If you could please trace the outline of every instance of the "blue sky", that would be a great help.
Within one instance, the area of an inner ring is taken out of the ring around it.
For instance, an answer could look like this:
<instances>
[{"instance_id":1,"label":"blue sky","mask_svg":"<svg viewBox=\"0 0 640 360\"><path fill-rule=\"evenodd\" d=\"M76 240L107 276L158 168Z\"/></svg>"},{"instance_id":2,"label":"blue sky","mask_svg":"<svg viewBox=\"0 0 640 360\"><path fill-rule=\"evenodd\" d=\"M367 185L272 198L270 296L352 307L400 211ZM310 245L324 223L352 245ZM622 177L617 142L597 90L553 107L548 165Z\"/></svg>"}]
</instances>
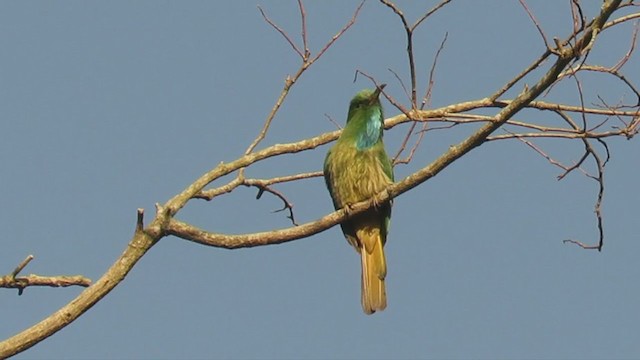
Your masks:
<instances>
[{"instance_id":1,"label":"blue sky","mask_svg":"<svg viewBox=\"0 0 640 360\"><path fill-rule=\"evenodd\" d=\"M612 138L603 208L606 236L603 252L586 251L561 242L567 238L596 242L597 231L593 209L598 184L575 172L558 183L559 170L517 140L482 145L423 185L395 200L391 230L386 248L388 309L371 317L361 313L359 259L336 227L310 238L281 245L233 251L205 247L171 237L163 239L141 260L122 284L75 322L16 358L28 359L71 358L640 358L640 302L637 217L640 143ZM237 159L258 133L288 74L294 74L300 62L287 43L262 20L254 2L174 1L67 2L3 2L0 8L0 148L3 245L0 262L6 275L29 253L36 257L23 272L45 275L81 274L97 280L123 251L133 232L136 208L145 208L149 218L156 202L164 202L221 161ZM438 63L432 107L487 97L544 51L539 34L518 2L493 1L455 1L427 21L415 36L420 89L445 32L449 39ZM368 1L353 28L296 84L261 146L302 139L336 129L324 114L343 124L351 96L371 84L363 79L353 82L355 69L362 69L389 85L386 90L401 100L402 91L388 67L408 81L403 30L396 15L378 2ZM289 227L277 199L267 195L256 201L254 189L243 188L210 202L193 201L177 217L215 232L242 233ZM2 318L0 336L4 339L44 318L75 297L82 289L28 288L21 297L13 290L1 290ZM306 3L310 48L315 53L350 17L357 4L349 0ZM294 204L298 222L311 221L333 210L323 180L318 178L278 187ZM260 178L320 170L328 145L313 151L271 159L247 170L247 175ZM398 180L430 162L472 131L473 127L428 133L412 164L395 168ZM548 37L565 38L572 26L568 2L528 1ZM631 24L602 35L589 60L609 67L626 52L631 38ZM584 78L587 101L633 99L629 90L600 74ZM296 2L260 2L269 16L298 40L299 18ZM536 143L568 165L581 156L580 142L541 140ZM578 104L574 85L556 86L546 100ZM436 3L398 2L411 21ZM399 126L386 133L388 151L394 154L408 127ZM640 63L635 55L623 70L630 79L640 83ZM558 120L548 114L529 111L517 118L552 124ZM599 1L584 9L590 19L597 13ZM386 103L388 117L399 112ZM525 82L534 84L539 71Z\"/></svg>"}]
</instances>

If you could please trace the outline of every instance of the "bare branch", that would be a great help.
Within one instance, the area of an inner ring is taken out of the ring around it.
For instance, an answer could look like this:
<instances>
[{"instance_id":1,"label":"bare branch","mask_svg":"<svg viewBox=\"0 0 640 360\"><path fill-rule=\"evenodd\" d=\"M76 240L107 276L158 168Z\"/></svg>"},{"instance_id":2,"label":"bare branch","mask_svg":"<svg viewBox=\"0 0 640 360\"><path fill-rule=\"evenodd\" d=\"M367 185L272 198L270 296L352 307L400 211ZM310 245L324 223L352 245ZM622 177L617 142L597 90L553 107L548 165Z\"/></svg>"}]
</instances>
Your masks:
<instances>
[{"instance_id":1,"label":"bare branch","mask_svg":"<svg viewBox=\"0 0 640 360\"><path fill-rule=\"evenodd\" d=\"M583 31L585 27L586 19L582 10L579 0L571 0L571 10L573 22L573 30L574 34L578 34L579 32Z\"/></svg>"},{"instance_id":2,"label":"bare branch","mask_svg":"<svg viewBox=\"0 0 640 360\"><path fill-rule=\"evenodd\" d=\"M28 264L30 262L34 259L34 256L30 254L15 268L11 274L11 275L14 279Z\"/></svg>"},{"instance_id":3,"label":"bare branch","mask_svg":"<svg viewBox=\"0 0 640 360\"><path fill-rule=\"evenodd\" d=\"M309 58L310 54L310 52L307 41L307 35L306 16L306 12L303 5L302 0L298 0L298 4L300 12L301 24L301 35L303 43L304 54L303 57L303 61L305 61Z\"/></svg>"},{"instance_id":4,"label":"bare branch","mask_svg":"<svg viewBox=\"0 0 640 360\"><path fill-rule=\"evenodd\" d=\"M284 87L274 105L258 135L245 151L245 155L250 154L265 137L276 114L286 98L291 88L308 68L314 63L354 24L359 13L364 3L363 0L356 9L352 17L342 29L327 42L323 48L319 51L315 57L311 58L307 47L306 20L306 15L301 0L299 3L303 31L302 38L303 38L304 54L297 48L289 36L280 28L271 21L264 13L259 6L260 11L267 22L273 26L277 31L281 33L299 55L302 60L302 64L293 77L287 76Z\"/></svg>"},{"instance_id":5,"label":"bare branch","mask_svg":"<svg viewBox=\"0 0 640 360\"><path fill-rule=\"evenodd\" d=\"M41 276L32 274L25 276L18 277L18 274L34 259L34 255L28 255L10 274L0 277L0 288L13 288L18 289L18 295L22 295L25 288L32 286L66 287L71 286L81 286L86 287L91 284L91 280L81 275L69 276Z\"/></svg>"},{"instance_id":6,"label":"bare branch","mask_svg":"<svg viewBox=\"0 0 640 360\"><path fill-rule=\"evenodd\" d=\"M264 192L270 193L282 200L284 205L282 209L275 210L274 212L280 212L288 209L289 215L286 217L291 220L294 225L297 225L293 211L293 204L288 200L284 194L270 187L271 185L322 176L323 172L317 171L273 178L269 179L249 179L245 178L244 173L239 173L237 177L230 182L222 186L208 190L204 190L195 195L194 198L204 199L209 201L219 195L232 192L236 188L242 185L248 187L255 187L259 189L256 199L260 199Z\"/></svg>"},{"instance_id":7,"label":"bare branch","mask_svg":"<svg viewBox=\"0 0 640 360\"><path fill-rule=\"evenodd\" d=\"M341 130L342 128L343 127L328 114L326 112L324 115L331 123L335 125L338 130Z\"/></svg>"},{"instance_id":8,"label":"bare branch","mask_svg":"<svg viewBox=\"0 0 640 360\"><path fill-rule=\"evenodd\" d=\"M427 12L412 25L411 30L412 31L413 31L425 20L430 16L439 10L450 2L452 0L443 0L433 8Z\"/></svg>"},{"instance_id":9,"label":"bare branch","mask_svg":"<svg viewBox=\"0 0 640 360\"><path fill-rule=\"evenodd\" d=\"M508 132L514 137L521 141L547 160L551 164L556 166L566 171L567 171L567 167L562 164L558 161L554 159L543 151L543 150L524 137L517 134L512 133L505 129L504 131ZM558 180L562 179L559 175Z\"/></svg>"},{"instance_id":10,"label":"bare branch","mask_svg":"<svg viewBox=\"0 0 640 360\"><path fill-rule=\"evenodd\" d=\"M634 29L630 46L628 50L615 65L609 68L597 65L589 65L583 62L566 70L559 76L558 81L567 76L571 76L576 74L580 71L587 71L607 73L612 75L623 81L626 85L637 97L637 104L640 105L640 91L622 74L619 71L630 58L635 48L635 44L640 23L636 22Z\"/></svg>"},{"instance_id":11,"label":"bare branch","mask_svg":"<svg viewBox=\"0 0 640 360\"><path fill-rule=\"evenodd\" d=\"M315 172L310 172L278 177L267 179L246 179L244 183L247 185L257 186L255 185L264 186L269 186L274 184L290 182L304 179L308 179L318 177L323 177L323 171L317 171Z\"/></svg>"},{"instance_id":12,"label":"bare branch","mask_svg":"<svg viewBox=\"0 0 640 360\"><path fill-rule=\"evenodd\" d=\"M297 226L298 224L296 223L293 211L293 204L280 192L268 186L261 182L251 182L249 178L249 180L245 180L245 186L254 186L259 189L255 199L260 199L262 195L266 192L270 193L279 198L283 203L283 208L272 211L274 212L280 212L288 210L289 214L286 218L290 219L293 225Z\"/></svg>"},{"instance_id":13,"label":"bare branch","mask_svg":"<svg viewBox=\"0 0 640 360\"><path fill-rule=\"evenodd\" d=\"M403 80L400 77L393 69L389 68L388 71L390 71L394 76L400 84L408 100L411 101L411 95L410 95L408 90L405 85Z\"/></svg>"},{"instance_id":14,"label":"bare branch","mask_svg":"<svg viewBox=\"0 0 640 360\"><path fill-rule=\"evenodd\" d=\"M19 333L7 339L0 342L0 358L6 358L26 350L60 330L71 323L111 291L116 286L120 283L137 262L157 241L162 235L160 224L162 218L156 218L144 232L136 232L133 238L124 252L98 281L83 291L73 300L42 321Z\"/></svg>"},{"instance_id":15,"label":"bare branch","mask_svg":"<svg viewBox=\"0 0 640 360\"><path fill-rule=\"evenodd\" d=\"M634 25L634 29L632 33L632 36L629 48L626 54L620 59L618 63L614 65L611 69L616 72L620 70L627 62L630 58L635 48L636 41L638 32L640 28L640 21L636 21Z\"/></svg>"},{"instance_id":16,"label":"bare branch","mask_svg":"<svg viewBox=\"0 0 640 360\"><path fill-rule=\"evenodd\" d=\"M396 156L393 160L393 164L408 164L413 158L413 157L421 143L428 128L426 122L424 122L421 130L419 131L417 139L411 148L407 157L403 159L398 158L400 154L405 148L401 148ZM415 127L416 122L413 122L412 126L410 130L412 131ZM403 145L407 143L403 142ZM411 133L409 131L408 135Z\"/></svg>"},{"instance_id":17,"label":"bare branch","mask_svg":"<svg viewBox=\"0 0 640 360\"><path fill-rule=\"evenodd\" d=\"M598 232L599 234L599 239L596 245L587 245L577 240L569 239L562 241L565 243L573 243L585 249L596 249L601 252L604 242L604 237L603 220L601 207L604 194L604 167L607 162L603 162L597 153L593 148L586 138L584 141L585 149L585 153L590 155L596 162L598 174L594 179L598 182L599 188L594 211L596 215ZM606 147L606 143L602 144Z\"/></svg>"},{"instance_id":18,"label":"bare branch","mask_svg":"<svg viewBox=\"0 0 640 360\"><path fill-rule=\"evenodd\" d=\"M418 137L411 149L408 156L404 159L399 159L416 127L416 123L415 120L412 124L392 161L393 165L400 164L408 164L412 159L416 151L425 135L428 123L426 122L423 123L421 131L418 132ZM427 89L421 103L420 110L423 110L426 105L430 103L433 87L435 83L434 78L435 70L439 56L444 48L448 35L448 33L446 33L435 55L429 74L429 80ZM403 86L402 81L398 78Z\"/></svg>"},{"instance_id":19,"label":"bare branch","mask_svg":"<svg viewBox=\"0 0 640 360\"><path fill-rule=\"evenodd\" d=\"M528 7L525 1L523 0L519 0L520 3L534 24L541 36L547 49L551 49L551 48L548 41L546 36L540 25L535 17Z\"/></svg>"},{"instance_id":20,"label":"bare branch","mask_svg":"<svg viewBox=\"0 0 640 360\"><path fill-rule=\"evenodd\" d=\"M264 20L273 28L284 37L284 39L288 42L295 52L299 55L301 59L305 59L303 54L298 48L293 41L286 32L271 20L260 6L257 6Z\"/></svg>"},{"instance_id":21,"label":"bare branch","mask_svg":"<svg viewBox=\"0 0 640 360\"><path fill-rule=\"evenodd\" d=\"M588 245L576 240L570 239L566 239L562 241L564 242L562 243L572 243L577 245L584 249L590 250L593 249L599 249L598 245Z\"/></svg>"},{"instance_id":22,"label":"bare branch","mask_svg":"<svg viewBox=\"0 0 640 360\"><path fill-rule=\"evenodd\" d=\"M489 97L489 101L495 101L510 89L523 78L541 65L552 53L549 49L537 59L530 65L519 74L506 83L504 86L495 93Z\"/></svg>"},{"instance_id":23,"label":"bare branch","mask_svg":"<svg viewBox=\"0 0 640 360\"><path fill-rule=\"evenodd\" d=\"M640 17L640 11L639 13L635 13L620 17L611 21L606 23L602 28L604 30L617 25L621 23L635 19L639 19Z\"/></svg>"},{"instance_id":24,"label":"bare branch","mask_svg":"<svg viewBox=\"0 0 640 360\"><path fill-rule=\"evenodd\" d=\"M18 295L22 294L25 288L35 286L60 287L78 286L87 287L91 285L91 280L81 275L67 276L62 275L56 276L43 276L32 274L27 275L10 279L4 277L0 277L0 288L14 288L18 289Z\"/></svg>"},{"instance_id":25,"label":"bare branch","mask_svg":"<svg viewBox=\"0 0 640 360\"><path fill-rule=\"evenodd\" d=\"M380 2L390 8L395 14L399 16L405 30L407 47L406 51L408 56L411 82L411 99L412 109L417 109L417 80L413 46L413 33L421 23L431 15L449 3L452 0L446 0L442 1L432 9L427 12L410 27L406 18L400 8L389 0L380 0Z\"/></svg>"},{"instance_id":26,"label":"bare branch","mask_svg":"<svg viewBox=\"0 0 640 360\"><path fill-rule=\"evenodd\" d=\"M329 42L328 41L325 45L317 54L311 61L312 63L318 60L346 31L353 26L360 11L366 0L362 0L354 12L351 19L347 22L348 23L334 35Z\"/></svg>"},{"instance_id":27,"label":"bare branch","mask_svg":"<svg viewBox=\"0 0 640 360\"><path fill-rule=\"evenodd\" d=\"M434 79L436 66L441 53L443 50L445 45L448 38L448 32L446 32L444 37L434 57L431 68L429 72L429 77L428 86L424 96L423 96L420 108L422 111L426 105L430 102L435 81Z\"/></svg>"},{"instance_id":28,"label":"bare branch","mask_svg":"<svg viewBox=\"0 0 640 360\"><path fill-rule=\"evenodd\" d=\"M392 158L392 164L394 165L400 163L399 158L402 153L405 149L417 124L418 123L414 121L411 125L397 152L396 153ZM424 133L425 132L420 132L420 136L421 138ZM424 122L423 125L427 124L428 123Z\"/></svg>"}]
</instances>

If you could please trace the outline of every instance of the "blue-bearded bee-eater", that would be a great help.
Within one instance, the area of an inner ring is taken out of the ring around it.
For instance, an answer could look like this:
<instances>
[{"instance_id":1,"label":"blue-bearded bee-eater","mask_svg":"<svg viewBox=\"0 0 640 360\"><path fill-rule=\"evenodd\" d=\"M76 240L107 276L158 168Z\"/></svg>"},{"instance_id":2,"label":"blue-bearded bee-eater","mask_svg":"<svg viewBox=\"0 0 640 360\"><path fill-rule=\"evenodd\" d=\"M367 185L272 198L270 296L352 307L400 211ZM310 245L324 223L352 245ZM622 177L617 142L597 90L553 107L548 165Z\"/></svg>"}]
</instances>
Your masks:
<instances>
[{"instance_id":1,"label":"blue-bearded bee-eater","mask_svg":"<svg viewBox=\"0 0 640 360\"><path fill-rule=\"evenodd\" d=\"M384 84L374 90L366 89L357 93L350 103L346 125L336 143L327 153L324 164L324 177L336 210L370 198L375 194L382 191L394 181L392 163L385 150L383 142L383 111L379 97ZM385 279L387 271L384 249L391 216L391 202L375 207L353 217L341 224L342 230L349 244L353 246L361 256L362 275L361 280L361 299L363 310L367 315L385 309L387 304L385 286Z\"/></svg>"}]
</instances>

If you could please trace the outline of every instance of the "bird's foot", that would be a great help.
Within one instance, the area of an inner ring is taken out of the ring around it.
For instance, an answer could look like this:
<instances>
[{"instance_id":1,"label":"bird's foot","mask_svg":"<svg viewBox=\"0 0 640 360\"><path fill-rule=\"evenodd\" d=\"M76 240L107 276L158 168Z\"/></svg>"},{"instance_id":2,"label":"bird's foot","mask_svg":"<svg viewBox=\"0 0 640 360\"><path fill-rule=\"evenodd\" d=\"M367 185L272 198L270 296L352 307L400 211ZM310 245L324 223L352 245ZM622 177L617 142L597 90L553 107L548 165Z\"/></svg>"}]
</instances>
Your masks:
<instances>
[{"instance_id":1,"label":"bird's foot","mask_svg":"<svg viewBox=\"0 0 640 360\"><path fill-rule=\"evenodd\" d=\"M343 208L346 215L350 215L351 214L353 210L352 205L354 204L350 203L346 203Z\"/></svg>"},{"instance_id":2,"label":"bird's foot","mask_svg":"<svg viewBox=\"0 0 640 360\"><path fill-rule=\"evenodd\" d=\"M383 198L387 196L388 194L387 190L385 188L385 190L380 193L381 194L376 194L373 198L373 205L375 209L378 209L384 203L380 200Z\"/></svg>"}]
</instances>

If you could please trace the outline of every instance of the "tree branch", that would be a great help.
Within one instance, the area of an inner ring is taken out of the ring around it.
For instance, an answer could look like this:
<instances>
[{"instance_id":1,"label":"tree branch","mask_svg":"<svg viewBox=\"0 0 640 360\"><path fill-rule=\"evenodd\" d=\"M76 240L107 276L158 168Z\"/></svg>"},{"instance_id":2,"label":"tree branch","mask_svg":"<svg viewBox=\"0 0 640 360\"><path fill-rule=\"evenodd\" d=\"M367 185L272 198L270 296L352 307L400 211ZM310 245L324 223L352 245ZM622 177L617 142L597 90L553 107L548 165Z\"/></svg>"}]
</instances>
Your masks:
<instances>
[{"instance_id":1,"label":"tree branch","mask_svg":"<svg viewBox=\"0 0 640 360\"><path fill-rule=\"evenodd\" d=\"M91 284L91 280L81 275L69 276L43 276L32 274L25 276L18 277L18 274L33 260L34 256L29 254L11 273L0 278L0 288L13 288L18 289L18 295L22 295L25 288L32 286L66 287L71 286L81 286L86 287Z\"/></svg>"}]
</instances>

